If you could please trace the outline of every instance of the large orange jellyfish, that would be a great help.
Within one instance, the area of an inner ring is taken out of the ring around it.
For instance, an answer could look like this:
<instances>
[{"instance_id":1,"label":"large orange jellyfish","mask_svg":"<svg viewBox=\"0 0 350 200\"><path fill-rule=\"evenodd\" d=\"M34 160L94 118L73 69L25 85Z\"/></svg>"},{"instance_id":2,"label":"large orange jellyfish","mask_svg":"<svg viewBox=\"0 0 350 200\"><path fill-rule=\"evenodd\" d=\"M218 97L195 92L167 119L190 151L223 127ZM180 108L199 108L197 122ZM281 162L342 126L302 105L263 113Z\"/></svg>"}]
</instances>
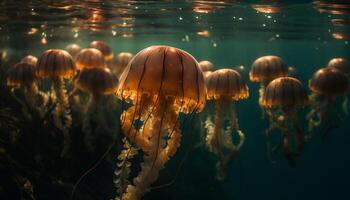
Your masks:
<instances>
[{"instance_id":1,"label":"large orange jellyfish","mask_svg":"<svg viewBox=\"0 0 350 200\"><path fill-rule=\"evenodd\" d=\"M286 157L290 166L295 166L295 160L299 157L303 150L304 146L304 135L301 128L298 123L297 117L296 108L300 106L304 106L308 104L308 97L301 82L295 78L287 77L281 77L276 79L269 83L263 96L260 103L264 107L269 108L270 126L266 133L268 134L274 129L278 129L282 134L282 141L281 143L285 157ZM296 149L294 152L292 147L294 139Z\"/></svg>"},{"instance_id":2,"label":"large orange jellyfish","mask_svg":"<svg viewBox=\"0 0 350 200\"><path fill-rule=\"evenodd\" d=\"M132 53L128 52L120 52L115 58L113 63L111 67L114 74L116 74L118 78L119 78L122 73L126 67L133 57L134 55Z\"/></svg>"},{"instance_id":3,"label":"large orange jellyfish","mask_svg":"<svg viewBox=\"0 0 350 200\"><path fill-rule=\"evenodd\" d=\"M235 101L248 98L249 95L247 86L239 73L232 69L220 69L211 73L206 77L207 93L207 99L212 100L215 104L215 115L214 122L209 116L207 119L205 125L207 129L206 143L209 151L217 155L220 159L217 165L217 180L225 180L225 170L228 166L230 162L238 153L244 143L245 137L244 133L240 130L235 105ZM237 134L239 137L239 141L233 141L233 134ZM225 127L225 121L229 124Z\"/></svg>"},{"instance_id":4,"label":"large orange jellyfish","mask_svg":"<svg viewBox=\"0 0 350 200\"><path fill-rule=\"evenodd\" d=\"M309 137L313 136L316 128L322 127L323 126L321 136L323 139L338 121L338 117L332 115L331 111L334 110L335 102L337 97L345 95L348 91L348 81L346 76L340 71L335 68L328 67L317 70L309 82L309 88L311 89L312 93L310 97L311 105L311 109L307 116L309 127L310 134Z\"/></svg>"},{"instance_id":5,"label":"large orange jellyfish","mask_svg":"<svg viewBox=\"0 0 350 200\"><path fill-rule=\"evenodd\" d=\"M87 109L84 118L83 129L86 134L85 137L85 143L90 150L93 150L95 146L92 144L95 138L93 134L92 126L96 127L95 130L101 130L106 132L110 131L106 123L107 120L104 115L103 104L101 100L105 95L109 95L115 92L117 88L117 80L115 76L111 72L108 68L87 68L80 71L80 72L75 81L75 86L81 90L90 94L90 99L87 105Z\"/></svg>"},{"instance_id":6,"label":"large orange jellyfish","mask_svg":"<svg viewBox=\"0 0 350 200\"><path fill-rule=\"evenodd\" d=\"M125 171L130 163L124 161L128 156L130 151L122 151L119 157L122 161L116 174L120 175L116 183L121 194L117 199L128 200L138 200L149 190L152 183L157 180L160 171L166 163L176 152L180 145L181 133L179 119L179 113L193 114L200 111L204 108L206 100L206 89L203 75L199 67L197 62L191 55L184 51L173 47L165 46L151 46L139 52L130 62L120 78L120 84L117 91L117 96L121 99L132 104L121 116L121 124L124 135L128 138L132 145L136 145L144 152L143 161L140 172L133 180L132 184L123 185L126 175Z\"/></svg>"},{"instance_id":7,"label":"large orange jellyfish","mask_svg":"<svg viewBox=\"0 0 350 200\"><path fill-rule=\"evenodd\" d=\"M68 150L70 143L70 137L68 133L68 129L70 128L72 121L70 113L68 100L65 87L64 80L66 78L70 78L74 76L76 71L76 67L72 57L69 53L64 50L56 49L51 49L46 51L42 54L38 60L37 64L36 75L41 78L50 78L52 82L52 89L54 92L56 99L56 106L53 115L55 125L63 132L64 136L64 147L62 153L63 156Z\"/></svg>"},{"instance_id":8,"label":"large orange jellyfish","mask_svg":"<svg viewBox=\"0 0 350 200\"><path fill-rule=\"evenodd\" d=\"M350 73L350 63L347 59L338 57L339 58L334 58L330 60L327 66L327 67L334 68L338 69L340 71L349 78L348 79L349 81ZM349 108L350 110L349 103L349 92L348 95L346 95L342 105L344 113L347 115L349 115Z\"/></svg>"},{"instance_id":9,"label":"large orange jellyfish","mask_svg":"<svg viewBox=\"0 0 350 200\"><path fill-rule=\"evenodd\" d=\"M105 42L101 41L94 41L90 43L90 47L93 48L100 50L104 56L105 61L108 62L112 61L114 55L112 50L110 46Z\"/></svg>"}]
</instances>

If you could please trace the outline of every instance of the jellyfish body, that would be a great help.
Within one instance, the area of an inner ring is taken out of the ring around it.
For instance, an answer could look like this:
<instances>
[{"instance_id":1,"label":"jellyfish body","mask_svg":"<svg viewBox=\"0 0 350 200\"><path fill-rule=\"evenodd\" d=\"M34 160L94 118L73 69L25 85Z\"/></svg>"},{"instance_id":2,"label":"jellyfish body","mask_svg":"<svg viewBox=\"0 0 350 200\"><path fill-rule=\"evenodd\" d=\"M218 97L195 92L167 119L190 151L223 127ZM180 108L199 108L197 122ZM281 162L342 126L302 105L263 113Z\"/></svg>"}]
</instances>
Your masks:
<instances>
[{"instance_id":1,"label":"jellyfish body","mask_svg":"<svg viewBox=\"0 0 350 200\"><path fill-rule=\"evenodd\" d=\"M86 132L85 138L85 142L88 148L92 150L94 149L93 140L96 138L92 135L91 124L96 124L96 129L102 128L103 131L109 131L104 114L103 109L104 107L101 101L104 95L108 95L114 93L117 88L117 82L116 77L112 74L108 68L87 68L85 69L81 70L74 83L76 88L81 90L90 94L90 98L84 118L83 130Z\"/></svg>"},{"instance_id":2,"label":"jellyfish body","mask_svg":"<svg viewBox=\"0 0 350 200\"><path fill-rule=\"evenodd\" d=\"M24 98L31 110L37 112L42 117L42 113L40 109L38 109L37 100L38 90L37 83L37 79L35 73L36 68L35 65L23 62L20 62L9 68L7 72L7 76L6 83L8 87L15 89L22 89L24 93ZM27 111L23 110L23 112L26 116L30 116L30 115Z\"/></svg>"},{"instance_id":3,"label":"jellyfish body","mask_svg":"<svg viewBox=\"0 0 350 200\"><path fill-rule=\"evenodd\" d=\"M106 43L102 41L94 41L92 42L91 42L89 46L91 47L89 48L94 48L100 50L102 53L106 62L110 62L113 58L113 52L110 46Z\"/></svg>"},{"instance_id":4,"label":"jellyfish body","mask_svg":"<svg viewBox=\"0 0 350 200\"><path fill-rule=\"evenodd\" d=\"M76 56L75 62L77 70L81 70L85 68L104 68L106 65L104 59L104 57L101 51L97 49L93 48L84 48L86 49L82 49Z\"/></svg>"},{"instance_id":5,"label":"jellyfish body","mask_svg":"<svg viewBox=\"0 0 350 200\"><path fill-rule=\"evenodd\" d=\"M204 108L205 104L206 89L203 76L197 62L191 55L184 51L173 47L165 46L152 46L143 50L136 54L122 74L120 78L120 82L117 92L117 96L121 99L129 102L133 105L123 112L121 119L121 124L124 135L134 144L144 152L143 161L140 172L133 180L133 184L129 184L120 198L124 200L133 200L140 199L148 191L151 184L157 179L159 172L164 166L167 161L175 154L180 145L181 135L180 124L178 118L180 112L190 114L200 111Z\"/></svg>"},{"instance_id":6,"label":"jellyfish body","mask_svg":"<svg viewBox=\"0 0 350 200\"><path fill-rule=\"evenodd\" d=\"M70 142L70 137L68 131L71 125L71 117L70 113L68 100L64 83L64 78L70 78L75 75L76 69L75 64L70 54L64 50L56 49L51 49L46 51L42 54L38 60L37 64L36 75L41 78L51 78L53 90L56 98L56 106L53 115L55 125L63 132L64 136L64 148L62 152L63 156L68 150Z\"/></svg>"},{"instance_id":7,"label":"jellyfish body","mask_svg":"<svg viewBox=\"0 0 350 200\"><path fill-rule=\"evenodd\" d=\"M238 72L232 69L220 69L211 73L206 77L207 93L207 99L212 100L215 104L215 112L214 123L210 117L207 118L205 127L207 127L206 143L209 151L217 155L220 160L217 166L217 180L225 180L225 170L228 166L230 162L238 153L244 143L245 137L244 133L240 130L234 102L239 100L248 98L249 95L247 86ZM233 142L233 134L237 134L239 137L239 142ZM225 121L229 122L227 127L224 127Z\"/></svg>"},{"instance_id":8,"label":"jellyfish body","mask_svg":"<svg viewBox=\"0 0 350 200\"><path fill-rule=\"evenodd\" d=\"M277 78L287 76L289 71L288 67L285 63L280 57L272 55L268 55L270 56L264 56L257 59L253 62L249 75L250 81L255 82L260 82L259 99L259 104L261 104L262 97L264 96L265 89L269 82Z\"/></svg>"},{"instance_id":9,"label":"jellyfish body","mask_svg":"<svg viewBox=\"0 0 350 200\"><path fill-rule=\"evenodd\" d=\"M112 70L114 74L116 74L117 77L121 77L120 76L126 67L133 57L133 54L128 52L121 52L116 56L112 65Z\"/></svg>"},{"instance_id":10,"label":"jellyfish body","mask_svg":"<svg viewBox=\"0 0 350 200\"><path fill-rule=\"evenodd\" d=\"M347 59L338 57L339 58L334 58L330 60L327 66L327 67L339 69L337 70L341 71L346 77L347 75L348 79L349 81L350 73L350 63ZM342 106L343 110L346 115L349 115L350 106L349 105L349 92L348 92L344 99Z\"/></svg>"},{"instance_id":11,"label":"jellyfish body","mask_svg":"<svg viewBox=\"0 0 350 200\"><path fill-rule=\"evenodd\" d=\"M304 146L304 135L301 127L299 126L296 112L296 108L300 106L304 106L308 104L308 98L303 86L300 81L294 78L288 77L280 77L270 82L266 88L264 95L261 100L261 105L266 108L269 108L270 126L267 130L267 133L271 132L274 129L278 129L282 134L282 142L281 142L284 154L287 159L290 166L295 166L295 160L299 157L303 150ZM295 142L296 149L294 152L292 148L293 144L293 139Z\"/></svg>"},{"instance_id":12,"label":"jellyfish body","mask_svg":"<svg viewBox=\"0 0 350 200\"><path fill-rule=\"evenodd\" d=\"M209 62L211 61L203 60L205 61L200 61L199 64L200 69L204 72L211 71L215 68L214 67L213 63Z\"/></svg>"},{"instance_id":13,"label":"jellyfish body","mask_svg":"<svg viewBox=\"0 0 350 200\"><path fill-rule=\"evenodd\" d=\"M333 120L337 117L331 117L331 107L335 105L335 101L337 97L345 95L348 91L348 81L346 76L340 71L335 68L328 67L317 70L309 82L309 88L311 89L312 93L310 97L311 105L311 109L307 116L309 127L310 134L309 137L312 137L316 128L320 127L325 124L324 130L321 134L322 137L326 136L334 124L331 123L335 123L339 120Z\"/></svg>"},{"instance_id":14,"label":"jellyfish body","mask_svg":"<svg viewBox=\"0 0 350 200\"><path fill-rule=\"evenodd\" d=\"M74 58L75 58L82 49L79 45L75 44L70 44L66 46L65 50Z\"/></svg>"},{"instance_id":15,"label":"jellyfish body","mask_svg":"<svg viewBox=\"0 0 350 200\"><path fill-rule=\"evenodd\" d=\"M30 55L25 56L24 58L22 58L20 62L27 63L35 67L36 67L37 61L38 61L37 57Z\"/></svg>"}]
</instances>

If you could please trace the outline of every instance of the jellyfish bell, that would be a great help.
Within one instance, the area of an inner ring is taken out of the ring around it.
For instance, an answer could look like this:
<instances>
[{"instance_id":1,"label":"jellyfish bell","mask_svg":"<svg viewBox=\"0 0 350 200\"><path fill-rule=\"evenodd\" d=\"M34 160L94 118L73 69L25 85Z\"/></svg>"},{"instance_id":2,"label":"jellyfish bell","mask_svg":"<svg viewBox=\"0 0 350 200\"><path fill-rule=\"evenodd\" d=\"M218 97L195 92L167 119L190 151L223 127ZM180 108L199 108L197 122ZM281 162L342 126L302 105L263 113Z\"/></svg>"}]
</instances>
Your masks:
<instances>
[{"instance_id":1,"label":"jellyfish bell","mask_svg":"<svg viewBox=\"0 0 350 200\"><path fill-rule=\"evenodd\" d=\"M66 46L65 49L74 59L77 55L82 49L78 44L70 44Z\"/></svg>"},{"instance_id":2,"label":"jellyfish bell","mask_svg":"<svg viewBox=\"0 0 350 200\"><path fill-rule=\"evenodd\" d=\"M112 65L112 71L119 77L122 73L130 61L133 57L133 54L128 52L120 52L114 59L114 61Z\"/></svg>"},{"instance_id":3,"label":"jellyfish bell","mask_svg":"<svg viewBox=\"0 0 350 200\"><path fill-rule=\"evenodd\" d=\"M108 62L112 60L113 58L113 52L111 48L106 42L100 41L95 41L91 42L89 46L91 47L89 48L94 48L100 50L102 53L106 62Z\"/></svg>"},{"instance_id":4,"label":"jellyfish bell","mask_svg":"<svg viewBox=\"0 0 350 200\"><path fill-rule=\"evenodd\" d=\"M33 66L36 66L38 60L37 57L30 55L25 56L24 58L22 58L20 62L27 63Z\"/></svg>"},{"instance_id":5,"label":"jellyfish bell","mask_svg":"<svg viewBox=\"0 0 350 200\"><path fill-rule=\"evenodd\" d=\"M117 91L118 98L128 101L132 104L121 116L121 125L124 135L144 152L143 161L139 174L134 178L133 183L128 185L121 195L123 200L134 199L140 199L148 191L151 184L157 179L159 172L164 166L167 161L175 154L180 145L181 135L180 124L178 118L180 112L189 114L201 111L204 108L206 100L206 88L203 75L196 60L188 53L182 50L168 46L152 46L142 50L131 60L121 76L119 85ZM135 124L137 120L143 121L140 129L136 128Z\"/></svg>"},{"instance_id":6,"label":"jellyfish bell","mask_svg":"<svg viewBox=\"0 0 350 200\"><path fill-rule=\"evenodd\" d=\"M286 7L285 5L281 4L268 5L262 4L253 4L251 7L258 12L264 13L267 14L273 14L282 12Z\"/></svg>"},{"instance_id":7,"label":"jellyfish bell","mask_svg":"<svg viewBox=\"0 0 350 200\"><path fill-rule=\"evenodd\" d=\"M329 61L327 67L334 68L335 68L342 72L346 75L349 76L350 74L350 63L347 59L338 57L339 58L334 58Z\"/></svg>"},{"instance_id":8,"label":"jellyfish bell","mask_svg":"<svg viewBox=\"0 0 350 200\"><path fill-rule=\"evenodd\" d=\"M38 60L37 64L36 75L40 78L50 78L52 82L52 88L54 92L56 99L57 103L55 109L53 113L54 122L58 129L62 130L64 137L64 145L61 156L64 156L68 151L70 143L70 137L68 133L68 129L70 128L72 122L70 113L69 109L69 105L65 87L64 80L70 78L74 76L76 72L76 67L72 57L67 51L58 49L49 49L42 53Z\"/></svg>"},{"instance_id":9,"label":"jellyfish bell","mask_svg":"<svg viewBox=\"0 0 350 200\"><path fill-rule=\"evenodd\" d=\"M213 100L215 104L215 122L212 121L209 115L204 125L207 129L206 143L209 150L218 156L220 161L217 166L217 179L221 181L225 179L225 171L231 161L239 151L244 143L245 137L244 133L240 130L234 101L237 101L248 98L249 95L248 88L240 74L236 71L232 69L221 69L210 73L206 79L207 91L207 100ZM240 137L238 142L233 142L232 134L236 134ZM229 126L224 127L225 121L228 121Z\"/></svg>"},{"instance_id":10,"label":"jellyfish bell","mask_svg":"<svg viewBox=\"0 0 350 200\"><path fill-rule=\"evenodd\" d=\"M200 69L204 72L208 71L212 71L214 68L213 62L212 64L210 61L204 60L205 61L200 61L199 64Z\"/></svg>"},{"instance_id":11,"label":"jellyfish bell","mask_svg":"<svg viewBox=\"0 0 350 200\"><path fill-rule=\"evenodd\" d=\"M306 106L309 102L308 97L301 82L297 79L290 77L280 77L270 82L267 87L263 97L260 104L264 107L269 108L270 125L269 129L266 131L269 132L275 128L281 131L283 137L282 144L283 152L290 166L294 167L296 158L298 158L302 152L304 148L304 135L302 130L298 123L296 111L296 107ZM296 150L297 151L293 152L291 144L294 139L295 141ZM295 131L293 133L290 127Z\"/></svg>"},{"instance_id":12,"label":"jellyfish bell","mask_svg":"<svg viewBox=\"0 0 350 200\"><path fill-rule=\"evenodd\" d=\"M100 50L93 48L84 48L86 49L82 49L77 55L75 61L76 66L77 70L81 70L85 68L103 68L106 66L105 61L103 55Z\"/></svg>"}]
</instances>

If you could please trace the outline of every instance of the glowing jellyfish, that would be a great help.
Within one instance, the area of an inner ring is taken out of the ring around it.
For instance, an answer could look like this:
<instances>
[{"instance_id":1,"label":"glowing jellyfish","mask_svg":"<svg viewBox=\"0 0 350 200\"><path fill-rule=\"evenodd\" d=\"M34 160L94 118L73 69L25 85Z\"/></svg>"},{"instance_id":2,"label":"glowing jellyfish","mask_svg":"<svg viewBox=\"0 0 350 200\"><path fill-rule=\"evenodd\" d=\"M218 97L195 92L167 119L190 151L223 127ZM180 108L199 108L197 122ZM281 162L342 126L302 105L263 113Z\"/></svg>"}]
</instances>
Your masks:
<instances>
[{"instance_id":1,"label":"glowing jellyfish","mask_svg":"<svg viewBox=\"0 0 350 200\"><path fill-rule=\"evenodd\" d=\"M126 67L133 57L133 54L128 52L121 52L116 56L112 65L112 69L113 73L117 75L117 77L121 77L120 76Z\"/></svg>"},{"instance_id":2,"label":"glowing jellyfish","mask_svg":"<svg viewBox=\"0 0 350 200\"><path fill-rule=\"evenodd\" d=\"M334 68L338 69L340 71L349 78L350 76L350 63L347 59L343 58L334 58L330 60L327 67ZM349 102L348 104L349 98L349 92L348 95L346 95L342 105L344 113L347 115L349 115Z\"/></svg>"},{"instance_id":3,"label":"glowing jellyfish","mask_svg":"<svg viewBox=\"0 0 350 200\"><path fill-rule=\"evenodd\" d=\"M261 106L261 101L263 96L264 96L265 89L269 82L276 78L281 77L287 76L289 71L288 67L285 63L280 57L272 55L268 55L270 56L264 56L257 59L253 62L249 75L250 81L255 82L260 82L259 97L259 103ZM265 112L263 109L262 113L262 117L264 118Z\"/></svg>"},{"instance_id":4,"label":"glowing jellyfish","mask_svg":"<svg viewBox=\"0 0 350 200\"><path fill-rule=\"evenodd\" d=\"M110 62L113 58L113 52L110 46L106 43L102 41L94 41L90 43L90 47L93 48L100 50L104 56L104 58L106 62Z\"/></svg>"},{"instance_id":5,"label":"glowing jellyfish","mask_svg":"<svg viewBox=\"0 0 350 200\"><path fill-rule=\"evenodd\" d=\"M108 125L106 123L107 119L105 117L103 108L104 108L102 99L105 95L109 95L115 92L117 88L117 81L116 77L112 74L108 68L86 68L81 71L75 80L75 87L81 90L90 94L90 98L84 118L83 129L86 134L85 137L85 142L88 148L94 149L93 141L95 136L92 133L92 125L95 125L96 130L109 131Z\"/></svg>"},{"instance_id":6,"label":"glowing jellyfish","mask_svg":"<svg viewBox=\"0 0 350 200\"><path fill-rule=\"evenodd\" d=\"M133 200L140 199L149 189L151 184L156 181L160 171L166 163L176 152L180 145L181 133L179 119L179 113L193 114L200 111L204 108L206 99L206 89L203 75L199 67L197 62L191 55L184 51L173 47L165 46L151 46L139 52L130 62L122 74L117 92L119 98L132 104L121 116L121 124L124 135L134 144L144 152L143 161L140 172L133 180L133 184L129 184L123 192L120 199L127 200ZM125 169L122 162L119 166L121 170ZM120 171L116 174L126 174ZM119 158L126 156L119 155Z\"/></svg>"},{"instance_id":7,"label":"glowing jellyfish","mask_svg":"<svg viewBox=\"0 0 350 200\"><path fill-rule=\"evenodd\" d=\"M278 129L282 134L282 138L283 138L281 143L284 155L287 159L290 166L295 166L295 160L299 157L303 150L304 146L304 135L301 128L298 123L296 111L296 108L300 106L304 106L308 104L308 97L301 82L295 78L287 77L280 77L270 82L266 88L266 90L260 102L263 107L268 108L267 111L269 112L270 122L270 126L267 130L267 135L274 129ZM292 146L296 147L294 152ZM295 145L291 144L295 140Z\"/></svg>"},{"instance_id":8,"label":"glowing jellyfish","mask_svg":"<svg viewBox=\"0 0 350 200\"><path fill-rule=\"evenodd\" d=\"M245 137L244 133L240 130L235 105L235 101L248 98L249 95L247 86L239 73L232 69L220 69L211 73L206 77L207 93L207 99L212 100L215 104L215 118L214 122L209 116L207 119L205 125L207 129L206 143L209 151L217 155L220 160L217 166L217 180L225 180L225 170L228 166L230 162L238 153L244 143ZM240 137L238 142L233 142L233 134L237 134ZM226 128L224 124L228 124Z\"/></svg>"},{"instance_id":9,"label":"glowing jellyfish","mask_svg":"<svg viewBox=\"0 0 350 200\"><path fill-rule=\"evenodd\" d=\"M75 44L70 44L66 46L65 50L74 58L75 58L82 49L79 45Z\"/></svg>"},{"instance_id":10,"label":"glowing jellyfish","mask_svg":"<svg viewBox=\"0 0 350 200\"><path fill-rule=\"evenodd\" d=\"M102 53L98 49L92 48L85 48L87 49L82 49L77 55L75 61L76 66L78 70L81 70L85 68L103 68L106 66L104 58Z\"/></svg>"},{"instance_id":11,"label":"glowing jellyfish","mask_svg":"<svg viewBox=\"0 0 350 200\"><path fill-rule=\"evenodd\" d=\"M36 75L41 78L50 78L52 82L53 90L55 95L57 104L53 113L54 121L55 125L63 132L64 136L64 148L61 155L63 155L67 152L70 144L70 139L68 131L71 125L71 119L66 91L64 83L64 79L73 77L75 75L76 69L73 59L69 53L64 50L56 49L51 49L46 51L42 54L38 60L37 64Z\"/></svg>"},{"instance_id":12,"label":"glowing jellyfish","mask_svg":"<svg viewBox=\"0 0 350 200\"><path fill-rule=\"evenodd\" d=\"M336 106L335 102L337 97L345 95L348 91L348 81L346 76L341 72L335 68L326 67L318 70L309 81L309 88L311 89L312 93L310 97L311 105L311 109L307 116L309 124L309 130L311 133L309 137L312 137L315 130L315 128L324 126L320 135L324 138L333 127L339 121L338 117L331 115L331 111L335 109L331 107Z\"/></svg>"},{"instance_id":13,"label":"glowing jellyfish","mask_svg":"<svg viewBox=\"0 0 350 200\"><path fill-rule=\"evenodd\" d=\"M25 56L24 58L22 58L20 62L27 63L35 67L37 63L37 59L38 61L37 57L30 55Z\"/></svg>"}]
</instances>

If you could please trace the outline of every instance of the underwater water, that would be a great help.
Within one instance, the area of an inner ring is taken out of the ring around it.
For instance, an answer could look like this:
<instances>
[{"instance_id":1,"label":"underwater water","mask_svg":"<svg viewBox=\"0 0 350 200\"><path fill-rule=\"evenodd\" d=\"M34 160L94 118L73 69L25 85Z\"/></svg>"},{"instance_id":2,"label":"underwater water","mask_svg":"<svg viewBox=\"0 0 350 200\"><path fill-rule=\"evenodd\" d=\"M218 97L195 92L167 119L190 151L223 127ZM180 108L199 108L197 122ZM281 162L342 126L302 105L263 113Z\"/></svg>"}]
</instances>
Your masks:
<instances>
[{"instance_id":1,"label":"underwater water","mask_svg":"<svg viewBox=\"0 0 350 200\"><path fill-rule=\"evenodd\" d=\"M43 121L29 122L22 115L21 104L15 101L6 85L6 71L28 54L38 57L47 49L65 49L67 45L74 43L86 49L92 41L99 40L106 42L112 49L115 57L119 52L130 52L134 54L151 45L166 45L181 49L192 55L197 61L210 60L216 69L227 68L238 70L249 89L249 98L240 100L236 106L240 129L244 132L246 140L238 154L226 170L226 178L223 182L216 179L216 165L218 158L207 149L199 133L206 131L202 120L211 113L205 111L197 115L180 115L182 135L181 146L165 165L156 181L152 184L153 188L144 195L141 199L238 199L285 199L349 199L348 189L350 176L350 134L350 116L343 113L342 104L346 95L339 97L331 110L336 113L336 127L332 129L326 139L316 137L306 143L301 155L296 161L296 167L290 167L281 152L274 153L274 164L267 157L265 129L270 125L268 119L261 119L262 111L259 105L259 83L249 81L249 72L254 61L261 56L276 55L282 58L286 64L294 69L292 76L300 80L308 94L312 93L308 86L308 81L317 70L327 66L329 60L335 57L350 59L350 2L345 0L295 1L280 0L242 1L238 0L206 1L175 0L155 1L101 1L97 0L75 1L18 1L2 0L0 4L0 50L1 54L0 133L0 199L69 199L75 184L82 175L87 172L76 188L73 199L114 199L117 193L114 185L117 156L121 153L122 134L120 118L122 112L129 107L112 95L112 103L106 103L105 112L112 111L106 123L112 128L112 134L95 129L95 139L99 145L93 150L86 149L84 142L84 132L77 116L73 115L71 127L68 131L72 138L71 149L66 156L60 157L64 139L59 130ZM309 105L298 108L298 120L306 136L308 131L306 115L310 109ZM135 177L140 169L143 154L140 149L139 155L131 163L131 177ZM48 93L48 86L43 83L39 88ZM66 86L70 91L74 86L66 81ZM276 130L273 134L277 141L280 135ZM109 149L112 140L119 140Z\"/></svg>"}]
</instances>

